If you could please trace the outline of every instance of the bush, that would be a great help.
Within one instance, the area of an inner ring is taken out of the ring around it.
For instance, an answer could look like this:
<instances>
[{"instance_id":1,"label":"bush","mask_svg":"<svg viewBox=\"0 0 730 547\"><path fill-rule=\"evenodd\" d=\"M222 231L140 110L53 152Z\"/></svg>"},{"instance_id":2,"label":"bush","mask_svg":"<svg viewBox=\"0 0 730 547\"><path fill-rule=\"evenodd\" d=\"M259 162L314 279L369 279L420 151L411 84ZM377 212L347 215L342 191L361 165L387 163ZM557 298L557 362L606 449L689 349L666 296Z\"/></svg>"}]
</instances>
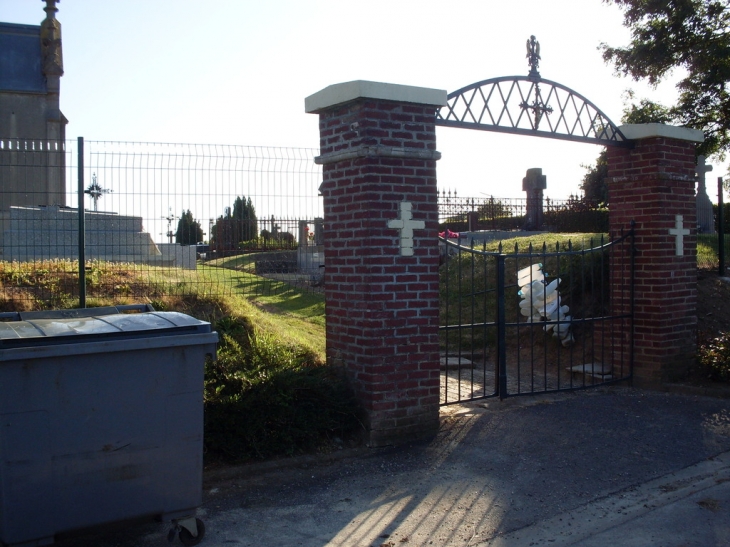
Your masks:
<instances>
[{"instance_id":1,"label":"bush","mask_svg":"<svg viewBox=\"0 0 730 547\"><path fill-rule=\"evenodd\" d=\"M726 234L730 234L730 203L723 203L723 232ZM719 208L718 204L713 204L713 213L715 220L715 227L718 232L720 228L719 223Z\"/></svg>"},{"instance_id":2,"label":"bush","mask_svg":"<svg viewBox=\"0 0 730 547\"><path fill-rule=\"evenodd\" d=\"M710 338L701 343L698 354L698 359L700 364L709 378L723 382L730 382L730 332L725 332L714 338Z\"/></svg>"},{"instance_id":3,"label":"bush","mask_svg":"<svg viewBox=\"0 0 730 547\"><path fill-rule=\"evenodd\" d=\"M300 453L317 449L327 445L337 438L343 439L352 434L359 423L356 417L356 402L343 371L320 363L313 354L301 348L285 345L271 335L259 333L247 324L226 317L215 325L221 339L217 360L206 363L205 390L205 444L207 453L228 461L239 461Z\"/></svg>"}]
</instances>

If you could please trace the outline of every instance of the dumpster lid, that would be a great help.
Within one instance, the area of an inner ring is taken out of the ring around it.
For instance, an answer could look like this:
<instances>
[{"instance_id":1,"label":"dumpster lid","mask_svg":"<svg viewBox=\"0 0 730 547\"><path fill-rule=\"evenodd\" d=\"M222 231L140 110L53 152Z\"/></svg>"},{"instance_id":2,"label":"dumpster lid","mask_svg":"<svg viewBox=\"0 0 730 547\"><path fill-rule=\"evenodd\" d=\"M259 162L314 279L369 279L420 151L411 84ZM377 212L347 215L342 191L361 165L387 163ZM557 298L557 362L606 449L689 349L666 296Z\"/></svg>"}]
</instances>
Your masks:
<instances>
[{"instance_id":1,"label":"dumpster lid","mask_svg":"<svg viewBox=\"0 0 730 547\"><path fill-rule=\"evenodd\" d=\"M142 335L147 337L186 333L210 333L210 324L187 315L176 312L149 312L129 314L123 313L115 307L76 310L58 310L15 314L20 320L0 322L0 345L7 347L23 340L35 343L44 340L54 343L61 343L58 337L74 337L73 342L80 342L77 336L91 337L96 340L100 337L126 337Z\"/></svg>"}]
</instances>

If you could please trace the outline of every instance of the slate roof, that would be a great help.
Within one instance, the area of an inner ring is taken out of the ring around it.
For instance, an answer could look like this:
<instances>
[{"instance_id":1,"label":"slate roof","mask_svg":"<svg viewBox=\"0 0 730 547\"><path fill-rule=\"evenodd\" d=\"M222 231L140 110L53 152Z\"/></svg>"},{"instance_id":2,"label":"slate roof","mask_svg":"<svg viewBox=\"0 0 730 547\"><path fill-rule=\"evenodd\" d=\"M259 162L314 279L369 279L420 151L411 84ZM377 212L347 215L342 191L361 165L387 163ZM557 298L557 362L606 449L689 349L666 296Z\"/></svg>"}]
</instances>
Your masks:
<instances>
[{"instance_id":1,"label":"slate roof","mask_svg":"<svg viewBox=\"0 0 730 547\"><path fill-rule=\"evenodd\" d=\"M5 91L45 93L47 89L46 82L42 69L42 57L40 39L40 26L5 23L0 23L0 91Z\"/></svg>"}]
</instances>

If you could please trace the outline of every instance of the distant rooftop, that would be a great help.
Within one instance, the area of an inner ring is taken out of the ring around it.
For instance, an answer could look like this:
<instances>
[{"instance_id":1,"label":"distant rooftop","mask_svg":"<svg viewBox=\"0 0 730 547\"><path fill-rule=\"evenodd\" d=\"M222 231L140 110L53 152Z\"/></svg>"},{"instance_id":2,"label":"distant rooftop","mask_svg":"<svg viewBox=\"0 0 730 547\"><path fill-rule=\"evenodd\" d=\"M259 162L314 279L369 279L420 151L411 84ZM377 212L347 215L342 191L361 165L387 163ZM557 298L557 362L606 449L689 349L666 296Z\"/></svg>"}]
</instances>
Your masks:
<instances>
[{"instance_id":1,"label":"distant rooftop","mask_svg":"<svg viewBox=\"0 0 730 547\"><path fill-rule=\"evenodd\" d=\"M42 58L40 38L40 26L5 23L0 23L0 91L33 92L45 93L47 89L46 82L42 68Z\"/></svg>"}]
</instances>

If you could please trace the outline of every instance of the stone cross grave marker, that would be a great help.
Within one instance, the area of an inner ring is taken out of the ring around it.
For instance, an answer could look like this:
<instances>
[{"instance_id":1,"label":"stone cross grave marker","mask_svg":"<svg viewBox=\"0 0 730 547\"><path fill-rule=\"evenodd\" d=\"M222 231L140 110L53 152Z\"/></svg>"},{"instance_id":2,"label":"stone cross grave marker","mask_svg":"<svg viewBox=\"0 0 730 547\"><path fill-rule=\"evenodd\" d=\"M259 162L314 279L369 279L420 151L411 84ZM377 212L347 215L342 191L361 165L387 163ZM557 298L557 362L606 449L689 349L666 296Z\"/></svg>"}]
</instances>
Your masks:
<instances>
[{"instance_id":1,"label":"stone cross grave marker","mask_svg":"<svg viewBox=\"0 0 730 547\"><path fill-rule=\"evenodd\" d=\"M713 170L713 165L707 165L705 156L700 154L697 158L696 170L697 186L696 200L697 216L697 224L698 232L711 234L715 234L713 207L706 190L705 174Z\"/></svg>"},{"instance_id":2,"label":"stone cross grave marker","mask_svg":"<svg viewBox=\"0 0 730 547\"><path fill-rule=\"evenodd\" d=\"M546 188L546 176L542 174L542 168L532 168L527 170L526 175L523 179L522 186L527 195L525 228L529 230L541 230L543 211L543 192Z\"/></svg>"}]
</instances>

